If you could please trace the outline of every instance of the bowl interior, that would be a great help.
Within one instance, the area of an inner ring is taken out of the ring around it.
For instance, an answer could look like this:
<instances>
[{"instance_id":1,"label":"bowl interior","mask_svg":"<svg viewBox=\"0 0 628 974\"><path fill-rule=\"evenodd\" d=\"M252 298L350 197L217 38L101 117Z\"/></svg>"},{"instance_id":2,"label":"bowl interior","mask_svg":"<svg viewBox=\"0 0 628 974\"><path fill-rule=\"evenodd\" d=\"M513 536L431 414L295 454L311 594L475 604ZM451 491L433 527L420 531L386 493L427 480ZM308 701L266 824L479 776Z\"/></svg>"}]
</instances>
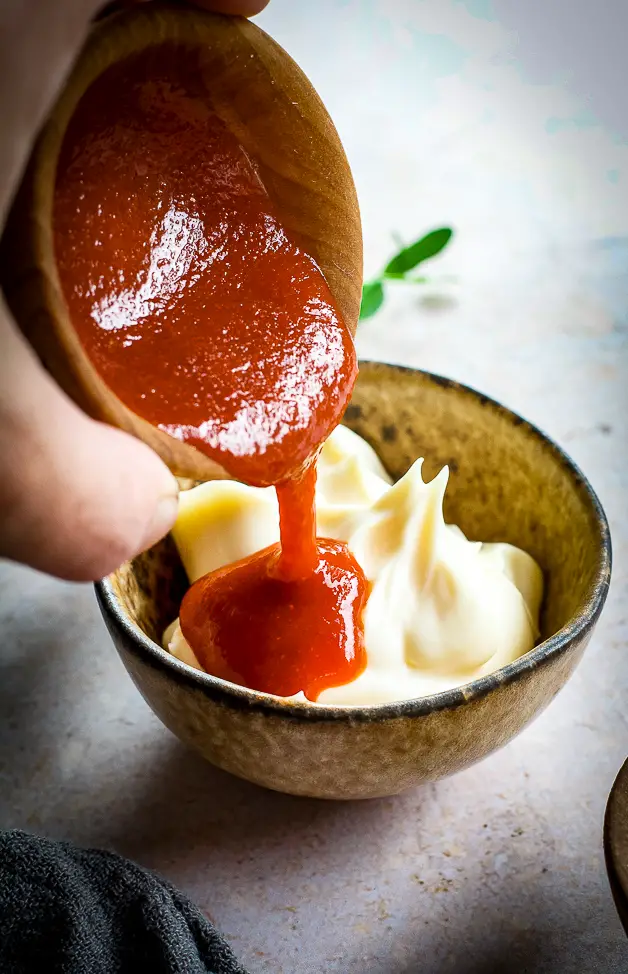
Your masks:
<instances>
[{"instance_id":1,"label":"bowl interior","mask_svg":"<svg viewBox=\"0 0 628 974\"><path fill-rule=\"evenodd\" d=\"M563 452L527 423L489 399L465 387L430 374L379 363L361 363L359 380L343 422L370 442L393 477L400 477L419 456L425 457L424 477L431 478L447 463L452 470L445 505L446 520L458 524L471 540L511 542L530 553L544 570L546 587L541 626L543 640L567 625L577 628L600 602L600 587L609 583L610 555L606 519L589 485ZM122 608L137 626L160 645L163 630L176 616L188 582L171 538L167 538L120 569L111 579Z\"/></svg>"}]
</instances>

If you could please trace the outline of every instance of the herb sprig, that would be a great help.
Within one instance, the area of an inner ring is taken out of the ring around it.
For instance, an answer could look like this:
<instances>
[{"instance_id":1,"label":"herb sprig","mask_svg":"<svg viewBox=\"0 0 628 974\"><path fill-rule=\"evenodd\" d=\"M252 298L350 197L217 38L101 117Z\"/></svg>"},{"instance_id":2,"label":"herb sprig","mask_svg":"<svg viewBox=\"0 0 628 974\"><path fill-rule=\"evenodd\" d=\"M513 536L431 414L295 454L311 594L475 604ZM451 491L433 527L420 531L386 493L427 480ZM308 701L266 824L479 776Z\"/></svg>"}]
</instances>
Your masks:
<instances>
[{"instance_id":1,"label":"herb sprig","mask_svg":"<svg viewBox=\"0 0 628 974\"><path fill-rule=\"evenodd\" d=\"M360 314L361 321L374 315L382 306L385 297L384 282L401 281L419 284L428 283L428 277L411 274L417 266L441 253L449 243L453 235L453 229L444 227L431 231L409 246L403 246L388 263L380 275L363 286Z\"/></svg>"}]
</instances>

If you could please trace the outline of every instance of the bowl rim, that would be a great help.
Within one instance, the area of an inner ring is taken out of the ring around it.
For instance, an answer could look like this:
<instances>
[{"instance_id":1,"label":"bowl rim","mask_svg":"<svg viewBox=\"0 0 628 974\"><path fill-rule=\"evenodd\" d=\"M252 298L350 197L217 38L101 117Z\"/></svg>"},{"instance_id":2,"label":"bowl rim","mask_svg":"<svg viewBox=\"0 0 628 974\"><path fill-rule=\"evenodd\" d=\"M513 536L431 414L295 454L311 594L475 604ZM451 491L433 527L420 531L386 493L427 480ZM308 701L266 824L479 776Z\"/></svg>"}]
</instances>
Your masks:
<instances>
[{"instance_id":1,"label":"bowl rim","mask_svg":"<svg viewBox=\"0 0 628 974\"><path fill-rule=\"evenodd\" d=\"M238 709L255 710L298 721L370 723L396 718L423 717L439 711L455 709L494 690L551 661L572 644L573 639L586 637L596 624L605 603L610 583L612 560L610 530L604 510L593 488L580 469L562 448L536 426L496 400L463 383L428 371L388 362L360 360L360 368L383 368L422 376L427 381L476 400L483 406L492 409L542 442L568 471L587 498L599 530L599 563L587 598L579 612L555 633L512 663L461 686L420 697L388 703L364 705L326 705L283 698L242 687L193 668L175 658L141 630L124 612L113 589L111 575L95 583L97 600L108 627L116 630L143 660L156 669L166 668L177 682L191 685L209 697Z\"/></svg>"}]
</instances>

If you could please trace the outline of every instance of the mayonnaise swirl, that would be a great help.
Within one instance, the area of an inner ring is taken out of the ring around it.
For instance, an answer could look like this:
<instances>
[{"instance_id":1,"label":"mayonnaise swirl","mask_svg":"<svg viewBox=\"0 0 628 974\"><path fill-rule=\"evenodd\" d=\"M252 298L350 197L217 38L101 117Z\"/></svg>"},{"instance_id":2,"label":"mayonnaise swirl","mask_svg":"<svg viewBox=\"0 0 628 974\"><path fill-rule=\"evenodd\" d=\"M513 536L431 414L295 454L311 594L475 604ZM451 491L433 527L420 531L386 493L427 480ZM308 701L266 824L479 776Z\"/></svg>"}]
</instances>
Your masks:
<instances>
[{"instance_id":1,"label":"mayonnaise swirl","mask_svg":"<svg viewBox=\"0 0 628 974\"><path fill-rule=\"evenodd\" d=\"M538 620L543 591L542 571L529 555L510 544L469 541L458 527L444 523L443 500L449 475L446 467L428 484L422 480L422 460L418 460L394 486L371 446L342 425L331 434L320 455L317 491L317 528L319 536L347 542L372 586L364 617L367 669L351 683L323 691L316 702L335 705L366 705L404 700L458 686L513 661L531 649L539 635ZM215 569L245 557L279 540L278 510L274 489L253 488L232 481L209 482L183 493L173 535L190 582ZM200 668L176 621L164 633L164 647L185 663Z\"/></svg>"}]
</instances>

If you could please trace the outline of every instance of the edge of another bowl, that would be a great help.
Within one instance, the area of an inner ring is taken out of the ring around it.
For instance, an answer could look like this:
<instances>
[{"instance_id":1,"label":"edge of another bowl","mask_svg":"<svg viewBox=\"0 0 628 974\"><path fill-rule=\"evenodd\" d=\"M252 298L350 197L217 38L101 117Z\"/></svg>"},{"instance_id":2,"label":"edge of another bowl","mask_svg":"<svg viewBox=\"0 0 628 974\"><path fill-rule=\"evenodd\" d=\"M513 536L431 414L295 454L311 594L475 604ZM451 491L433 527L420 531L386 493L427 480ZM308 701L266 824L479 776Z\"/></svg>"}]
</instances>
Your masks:
<instances>
[{"instance_id":1,"label":"edge of another bowl","mask_svg":"<svg viewBox=\"0 0 628 974\"><path fill-rule=\"evenodd\" d=\"M356 723L377 722L399 717L410 718L459 707L468 701L486 695L498 686L514 682L525 672L539 668L560 654L575 638L587 635L594 627L604 606L610 583L612 560L610 530L604 510L592 486L573 460L548 436L528 421L495 400L464 384L426 371L393 364L362 361L361 367L384 367L407 373L418 373L428 381L479 401L483 407L499 412L517 426L524 426L529 434L541 440L546 448L550 449L586 494L599 530L599 562L587 600L578 612L557 632L512 663L460 687L417 698L392 703L358 706L342 706L295 702L235 685L188 666L172 656L130 620L120 605L109 576L95 584L97 599L110 633L114 631L151 666L158 669L167 668L175 681L200 688L211 700L227 702L232 708L270 712L296 721L348 721Z\"/></svg>"},{"instance_id":2,"label":"edge of another bowl","mask_svg":"<svg viewBox=\"0 0 628 974\"><path fill-rule=\"evenodd\" d=\"M628 759L618 773L610 793L606 808L604 824L604 849L607 874L616 909L625 931L628 935Z\"/></svg>"}]
</instances>

